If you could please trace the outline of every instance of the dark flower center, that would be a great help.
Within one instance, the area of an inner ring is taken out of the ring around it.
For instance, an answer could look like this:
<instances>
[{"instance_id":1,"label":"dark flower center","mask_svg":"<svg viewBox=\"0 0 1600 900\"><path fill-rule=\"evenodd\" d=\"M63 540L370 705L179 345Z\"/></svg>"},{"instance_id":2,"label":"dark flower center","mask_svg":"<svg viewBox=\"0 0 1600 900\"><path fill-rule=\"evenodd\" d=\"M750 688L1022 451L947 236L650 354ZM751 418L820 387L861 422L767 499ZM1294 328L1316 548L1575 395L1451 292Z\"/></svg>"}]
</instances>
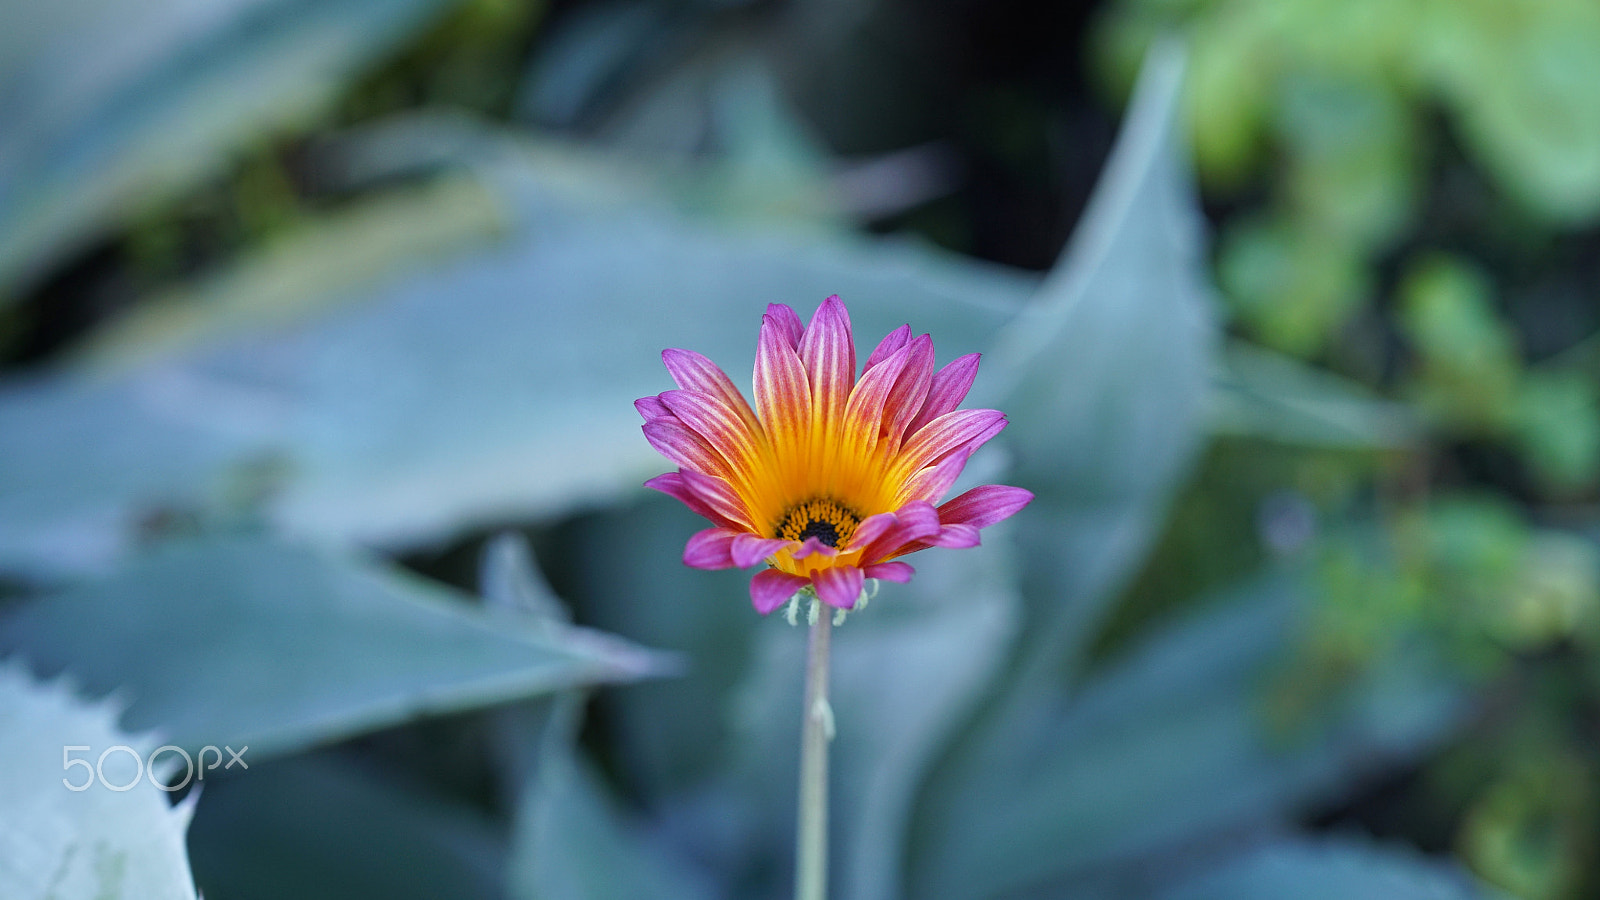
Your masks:
<instances>
[{"instance_id":1,"label":"dark flower center","mask_svg":"<svg viewBox=\"0 0 1600 900\"><path fill-rule=\"evenodd\" d=\"M802 541L814 537L827 546L836 548L848 541L862 518L851 509L830 498L820 498L802 502L789 509L780 520L775 530L775 536L787 540Z\"/></svg>"}]
</instances>

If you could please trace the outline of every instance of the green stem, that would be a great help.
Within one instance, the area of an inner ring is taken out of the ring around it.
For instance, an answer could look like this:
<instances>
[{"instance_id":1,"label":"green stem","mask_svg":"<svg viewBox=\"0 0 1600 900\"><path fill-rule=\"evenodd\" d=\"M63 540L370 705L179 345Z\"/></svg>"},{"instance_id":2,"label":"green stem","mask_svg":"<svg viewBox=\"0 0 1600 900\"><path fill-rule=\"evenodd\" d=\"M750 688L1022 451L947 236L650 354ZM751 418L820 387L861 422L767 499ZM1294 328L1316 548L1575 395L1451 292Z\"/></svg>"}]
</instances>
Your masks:
<instances>
[{"instance_id":1,"label":"green stem","mask_svg":"<svg viewBox=\"0 0 1600 900\"><path fill-rule=\"evenodd\" d=\"M828 826L828 744L833 735L833 716L828 701L828 680L832 611L823 606L812 625L808 645L802 739L797 840L796 900L825 900L827 885Z\"/></svg>"}]
</instances>

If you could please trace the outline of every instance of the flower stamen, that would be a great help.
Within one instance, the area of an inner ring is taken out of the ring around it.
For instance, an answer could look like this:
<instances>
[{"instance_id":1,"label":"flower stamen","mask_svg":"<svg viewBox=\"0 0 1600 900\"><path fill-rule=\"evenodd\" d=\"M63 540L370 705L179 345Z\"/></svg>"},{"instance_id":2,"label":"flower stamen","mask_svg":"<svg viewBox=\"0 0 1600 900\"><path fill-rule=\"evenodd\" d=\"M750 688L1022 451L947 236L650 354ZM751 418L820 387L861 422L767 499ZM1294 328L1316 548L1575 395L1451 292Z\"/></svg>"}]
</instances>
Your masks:
<instances>
[{"instance_id":1,"label":"flower stamen","mask_svg":"<svg viewBox=\"0 0 1600 900\"><path fill-rule=\"evenodd\" d=\"M775 529L774 537L782 539L802 542L813 537L826 546L836 548L849 541L862 517L853 510L830 498L817 498L802 502L789 509L781 518Z\"/></svg>"}]
</instances>

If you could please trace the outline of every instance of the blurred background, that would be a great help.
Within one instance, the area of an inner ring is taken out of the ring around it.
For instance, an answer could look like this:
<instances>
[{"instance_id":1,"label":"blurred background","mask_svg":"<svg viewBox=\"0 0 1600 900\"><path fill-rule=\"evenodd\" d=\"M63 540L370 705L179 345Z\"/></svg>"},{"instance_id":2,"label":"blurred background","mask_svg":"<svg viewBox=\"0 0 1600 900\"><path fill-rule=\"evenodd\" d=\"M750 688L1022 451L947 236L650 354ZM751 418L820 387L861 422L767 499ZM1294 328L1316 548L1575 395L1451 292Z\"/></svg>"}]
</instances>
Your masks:
<instances>
[{"instance_id":1,"label":"blurred background","mask_svg":"<svg viewBox=\"0 0 1600 900\"><path fill-rule=\"evenodd\" d=\"M986 353L971 404L1006 409L1013 425L971 464L967 481L1025 485L1040 499L973 551L923 553L913 585L891 586L836 633L833 895L844 898L1600 898L1600 41L1600 7L1588 0L1102 0L1089 4L882 0L75 0L0 4L0 742L18 770L0 779L0 896L139 897L771 898L789 895L803 632L750 612L743 573L686 570L680 552L699 520L639 484L668 467L640 437L631 400L672 387L657 354L668 345L706 352L746 388L764 304L846 300L862 351L903 321L932 334L940 360ZM163 769L129 791L62 789L56 748L248 746L249 771Z\"/></svg>"}]
</instances>

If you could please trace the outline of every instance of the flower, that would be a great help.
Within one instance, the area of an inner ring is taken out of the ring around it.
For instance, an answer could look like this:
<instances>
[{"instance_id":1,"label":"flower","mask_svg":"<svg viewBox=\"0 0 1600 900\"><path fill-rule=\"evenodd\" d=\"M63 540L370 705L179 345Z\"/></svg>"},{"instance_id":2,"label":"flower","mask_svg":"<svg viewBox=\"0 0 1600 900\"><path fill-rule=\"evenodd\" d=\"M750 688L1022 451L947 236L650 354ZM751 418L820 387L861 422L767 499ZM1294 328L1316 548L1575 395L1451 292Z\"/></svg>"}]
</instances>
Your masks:
<instances>
[{"instance_id":1,"label":"flower","mask_svg":"<svg viewBox=\"0 0 1600 900\"><path fill-rule=\"evenodd\" d=\"M645 484L676 498L715 525L690 537L683 554L686 565L707 570L768 564L751 579L751 598L756 611L767 615L808 585L821 601L841 610L853 609L868 577L906 583L915 570L896 558L933 546L960 548L979 545L979 530L1011 516L1033 499L1026 489L996 485L978 486L937 507L974 451L1006 427L1005 415L992 409L957 410L976 376L979 354L964 355L935 372L931 337L912 337L908 324L889 333L868 357L858 380L850 319L843 303L834 295L822 303L806 328L788 305L771 304L763 317L754 370L754 411L724 372L706 357L688 350L668 349L661 355L678 388L636 401L648 442L680 468Z\"/></svg>"}]
</instances>

